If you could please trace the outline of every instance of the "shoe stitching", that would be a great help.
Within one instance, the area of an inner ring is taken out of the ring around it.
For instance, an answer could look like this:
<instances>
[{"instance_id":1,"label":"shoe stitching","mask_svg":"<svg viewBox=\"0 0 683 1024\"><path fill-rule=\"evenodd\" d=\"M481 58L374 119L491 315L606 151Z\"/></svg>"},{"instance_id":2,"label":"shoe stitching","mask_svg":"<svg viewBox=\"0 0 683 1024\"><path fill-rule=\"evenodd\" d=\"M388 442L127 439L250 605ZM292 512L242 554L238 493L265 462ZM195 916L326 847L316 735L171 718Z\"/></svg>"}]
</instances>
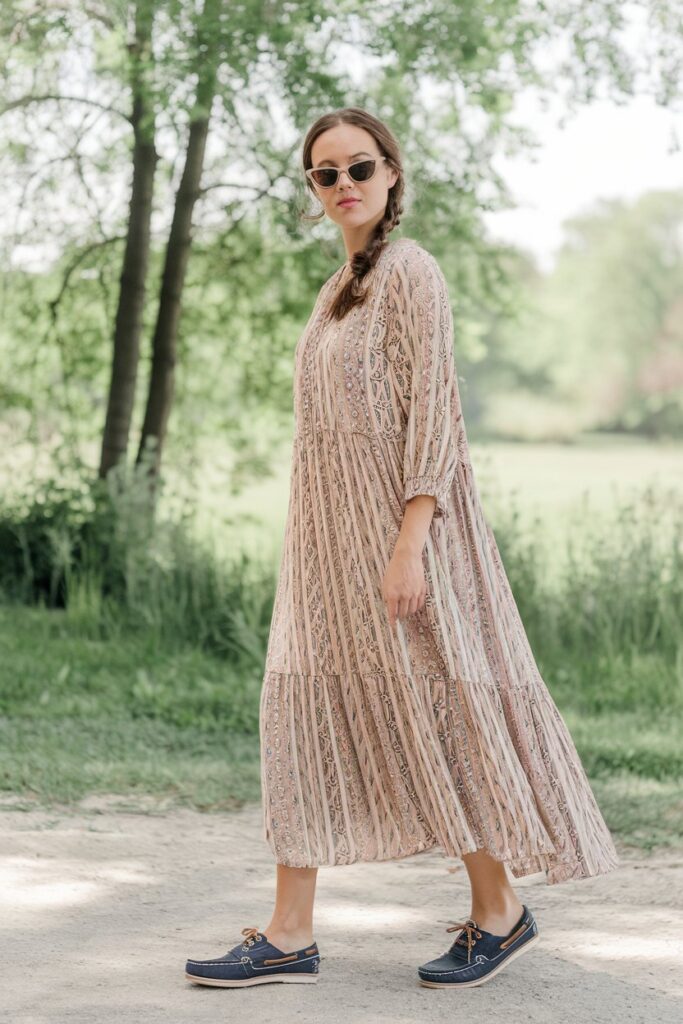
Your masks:
<instances>
[{"instance_id":1,"label":"shoe stitching","mask_svg":"<svg viewBox=\"0 0 683 1024\"><path fill-rule=\"evenodd\" d=\"M467 965L442 971L432 969L426 967L420 968L427 973L435 975L456 974L469 969L473 965L468 963ZM508 956L512 947L510 947L502 953L498 953L492 957L488 957L483 954L479 954L475 957L474 964L489 963L493 963L501 957ZM523 945L524 943L519 944Z\"/></svg>"},{"instance_id":2,"label":"shoe stitching","mask_svg":"<svg viewBox=\"0 0 683 1024\"><path fill-rule=\"evenodd\" d=\"M266 969L264 965L257 964L245 957L242 961L224 961L220 963L213 963L205 961L197 961L190 959L186 960L188 964L192 964L197 966L220 967L224 966L237 968L248 962L253 970L259 970ZM297 963L303 963L318 959L318 953L314 956L297 959Z\"/></svg>"}]
</instances>

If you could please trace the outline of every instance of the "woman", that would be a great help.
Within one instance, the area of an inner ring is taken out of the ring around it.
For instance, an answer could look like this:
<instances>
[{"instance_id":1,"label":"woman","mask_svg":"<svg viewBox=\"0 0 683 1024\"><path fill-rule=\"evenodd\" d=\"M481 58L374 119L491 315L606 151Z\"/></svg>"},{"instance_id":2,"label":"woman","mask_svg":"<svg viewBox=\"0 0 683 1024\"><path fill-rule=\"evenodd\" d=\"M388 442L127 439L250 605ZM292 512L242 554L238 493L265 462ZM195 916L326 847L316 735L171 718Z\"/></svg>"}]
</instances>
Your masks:
<instances>
[{"instance_id":1,"label":"woman","mask_svg":"<svg viewBox=\"0 0 683 1024\"><path fill-rule=\"evenodd\" d=\"M569 733L538 671L490 528L484 518L471 466L454 365L452 317L444 276L431 253L411 239L388 240L401 218L404 179L398 146L388 127L360 108L346 108L323 116L310 128L302 154L309 186L342 233L348 259L324 284L296 350L294 392L296 426L287 525L267 654L260 712L264 835L277 861L277 902L266 928L244 928L245 939L221 958L186 963L186 975L194 982L229 986L318 980L319 950L313 939L313 906L318 866L400 858L439 846L447 856L463 858L471 886L470 916L446 930L458 932L449 951L417 969L422 985L456 988L482 984L539 940L534 914L517 898L504 866L517 878L545 870L548 885L605 873L618 866L618 856Z\"/></svg>"}]
</instances>

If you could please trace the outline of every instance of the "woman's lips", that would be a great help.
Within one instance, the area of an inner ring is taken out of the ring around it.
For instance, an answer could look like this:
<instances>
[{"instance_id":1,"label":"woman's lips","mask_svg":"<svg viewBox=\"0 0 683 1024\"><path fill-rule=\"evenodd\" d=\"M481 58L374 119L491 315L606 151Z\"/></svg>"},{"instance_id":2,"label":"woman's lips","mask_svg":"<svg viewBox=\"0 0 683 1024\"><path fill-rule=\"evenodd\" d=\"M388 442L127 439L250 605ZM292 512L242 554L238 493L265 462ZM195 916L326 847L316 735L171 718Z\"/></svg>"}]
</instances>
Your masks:
<instances>
[{"instance_id":1,"label":"woman's lips","mask_svg":"<svg viewBox=\"0 0 683 1024\"><path fill-rule=\"evenodd\" d=\"M356 204L360 200L354 199L344 200L339 202L338 205L344 207L348 207Z\"/></svg>"}]
</instances>

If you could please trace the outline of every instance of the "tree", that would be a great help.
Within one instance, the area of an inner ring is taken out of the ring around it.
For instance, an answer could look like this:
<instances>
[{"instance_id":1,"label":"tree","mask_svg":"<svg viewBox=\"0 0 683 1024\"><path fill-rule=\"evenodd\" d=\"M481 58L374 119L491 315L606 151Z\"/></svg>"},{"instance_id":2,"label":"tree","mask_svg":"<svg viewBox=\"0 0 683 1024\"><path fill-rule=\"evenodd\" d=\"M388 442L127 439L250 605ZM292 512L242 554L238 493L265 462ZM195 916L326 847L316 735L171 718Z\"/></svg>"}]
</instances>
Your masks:
<instances>
[{"instance_id":1,"label":"tree","mask_svg":"<svg viewBox=\"0 0 683 1024\"><path fill-rule=\"evenodd\" d=\"M302 193L300 170L291 158L305 128L322 110L353 104L368 106L388 120L404 144L414 203L407 214L449 266L462 314L476 293L495 292L503 276L480 223L479 211L506 205L508 196L491 163L497 148L524 145L530 140L511 122L512 99L527 85L545 93L565 88L568 107L591 98L601 86L618 95L650 91L670 106L680 101L677 55L670 38L681 38L673 0L624 6L609 0L564 0L560 5L529 5L517 0L492 0L475 6L464 0L395 0L379 5L321 0L285 5L266 0L204 0L148 0L77 3L73 0L7 0L0 14L5 51L3 123L15 139L9 155L25 184L60 162L68 169L69 217L56 217L49 204L62 183L48 173L44 190L26 188L17 205L36 219L19 233L25 243L33 233L84 253L125 240L113 328L113 351L100 469L103 474L125 457L135 399L151 239L167 237L156 312L148 393L138 456L152 443L158 470L171 412L184 286L193 237L227 237L249 218L271 232L272 245L286 246L301 239L294 202ZM623 28L633 8L647 19L648 63L624 50ZM118 191L132 161L128 202L108 202ZM555 67L546 60L550 46L561 55ZM365 76L355 75L357 59L365 60ZM226 155L238 174L225 176ZM32 143L43 161L37 169Z\"/></svg>"},{"instance_id":2,"label":"tree","mask_svg":"<svg viewBox=\"0 0 683 1024\"><path fill-rule=\"evenodd\" d=\"M131 122L133 130L132 181L125 249L123 259L113 339L113 355L107 409L102 441L99 474L102 478L126 456L135 397L148 269L155 170L159 158L155 146L155 99L151 82L152 60L152 39L155 10L154 0L137 0L135 7L135 34L129 48L130 57L132 108Z\"/></svg>"}]
</instances>

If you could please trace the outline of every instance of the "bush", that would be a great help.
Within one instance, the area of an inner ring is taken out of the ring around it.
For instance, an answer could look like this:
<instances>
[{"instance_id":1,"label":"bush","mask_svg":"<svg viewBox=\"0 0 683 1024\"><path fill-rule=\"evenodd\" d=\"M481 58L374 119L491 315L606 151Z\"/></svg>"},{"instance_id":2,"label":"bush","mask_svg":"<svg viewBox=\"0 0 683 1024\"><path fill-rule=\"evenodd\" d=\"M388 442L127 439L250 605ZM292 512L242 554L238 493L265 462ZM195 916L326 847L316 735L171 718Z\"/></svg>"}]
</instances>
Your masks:
<instances>
[{"instance_id":1,"label":"bush","mask_svg":"<svg viewBox=\"0 0 683 1024\"><path fill-rule=\"evenodd\" d=\"M0 591L6 600L66 609L71 620L79 620L83 631L104 637L135 631L153 635L170 643L189 643L231 657L246 668L261 664L271 618L275 587L271 566L235 551L229 559L221 556L211 542L199 542L192 532L192 514L182 511L174 517L160 516L150 495L144 468L113 471L105 481L91 480L85 475L67 483L54 477L40 484L35 493L20 495L0 511Z\"/></svg>"}]
</instances>

